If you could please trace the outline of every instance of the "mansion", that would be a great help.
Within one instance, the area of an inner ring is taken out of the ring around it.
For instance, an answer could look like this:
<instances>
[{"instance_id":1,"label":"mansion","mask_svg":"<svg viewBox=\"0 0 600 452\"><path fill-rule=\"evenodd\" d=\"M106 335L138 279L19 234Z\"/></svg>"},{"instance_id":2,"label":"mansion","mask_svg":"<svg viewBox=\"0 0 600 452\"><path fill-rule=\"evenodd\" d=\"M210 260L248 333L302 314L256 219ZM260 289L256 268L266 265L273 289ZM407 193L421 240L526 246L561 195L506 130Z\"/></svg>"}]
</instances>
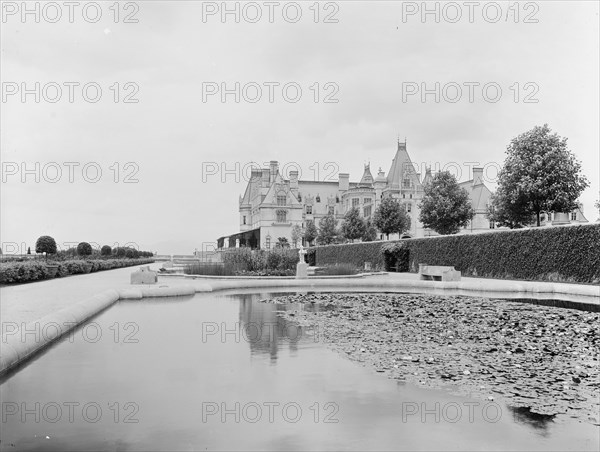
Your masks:
<instances>
[{"instance_id":1,"label":"mansion","mask_svg":"<svg viewBox=\"0 0 600 452\"><path fill-rule=\"evenodd\" d=\"M293 246L292 229L295 225L304 228L308 221L313 221L318 228L320 219L328 215L334 215L340 226L346 212L355 207L365 219L372 217L381 200L388 196L397 199L411 218L411 227L401 238L427 237L438 234L423 227L419 220L419 204L424 194L423 186L433 178L428 167L424 175L417 172L404 143L399 142L387 176L380 168L375 178L371 172L369 164L365 165L361 180L351 183L349 173L339 173L337 181L311 181L299 180L297 171L290 171L288 180L282 177L277 161L271 161L268 168L254 169L244 193L239 200L239 232L218 239L217 248L245 246L266 249L274 247L280 237L285 237ZM488 231L495 226L485 217L492 193L483 182L483 168L473 168L473 178L458 184L468 192L475 214L473 220L460 233L472 233ZM400 238L397 234L389 238ZM582 220L587 223L581 212ZM580 219L571 217L575 222Z\"/></svg>"}]
</instances>

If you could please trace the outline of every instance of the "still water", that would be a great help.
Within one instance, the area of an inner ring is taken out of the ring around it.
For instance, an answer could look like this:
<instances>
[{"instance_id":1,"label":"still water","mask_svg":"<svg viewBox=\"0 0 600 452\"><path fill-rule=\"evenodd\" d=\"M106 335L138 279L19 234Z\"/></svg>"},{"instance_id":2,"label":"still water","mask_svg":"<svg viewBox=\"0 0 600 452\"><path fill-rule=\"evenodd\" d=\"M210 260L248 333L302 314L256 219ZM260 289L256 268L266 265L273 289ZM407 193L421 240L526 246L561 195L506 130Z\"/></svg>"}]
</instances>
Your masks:
<instances>
[{"instance_id":1,"label":"still water","mask_svg":"<svg viewBox=\"0 0 600 452\"><path fill-rule=\"evenodd\" d=\"M1 382L2 418L0 450L396 450L599 450L598 427L577 422L557 423L531 419L512 412L505 405L450 395L446 392L423 389L397 382L363 367L326 348L317 332L287 324L275 312L286 307L258 302L269 294L228 295L198 294L190 298L120 301Z\"/></svg>"}]
</instances>

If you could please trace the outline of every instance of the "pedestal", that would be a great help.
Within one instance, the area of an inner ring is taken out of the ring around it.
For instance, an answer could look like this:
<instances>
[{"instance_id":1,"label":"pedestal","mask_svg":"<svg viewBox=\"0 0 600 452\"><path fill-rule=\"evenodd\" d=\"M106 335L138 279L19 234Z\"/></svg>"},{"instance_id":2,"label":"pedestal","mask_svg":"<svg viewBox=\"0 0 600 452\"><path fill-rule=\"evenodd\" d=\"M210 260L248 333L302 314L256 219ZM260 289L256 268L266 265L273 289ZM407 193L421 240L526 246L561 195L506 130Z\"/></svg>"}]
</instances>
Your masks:
<instances>
[{"instance_id":1,"label":"pedestal","mask_svg":"<svg viewBox=\"0 0 600 452\"><path fill-rule=\"evenodd\" d=\"M297 266L296 279L307 279L308 277L308 264L303 262L298 262Z\"/></svg>"}]
</instances>

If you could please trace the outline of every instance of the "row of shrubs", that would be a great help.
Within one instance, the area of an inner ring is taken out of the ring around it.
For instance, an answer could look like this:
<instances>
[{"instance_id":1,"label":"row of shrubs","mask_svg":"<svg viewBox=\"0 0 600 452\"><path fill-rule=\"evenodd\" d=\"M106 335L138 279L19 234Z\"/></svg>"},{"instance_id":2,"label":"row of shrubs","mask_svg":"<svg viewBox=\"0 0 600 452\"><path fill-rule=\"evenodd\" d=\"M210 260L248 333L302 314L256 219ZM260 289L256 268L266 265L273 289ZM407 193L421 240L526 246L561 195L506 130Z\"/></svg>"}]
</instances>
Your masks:
<instances>
[{"instance_id":1,"label":"row of shrubs","mask_svg":"<svg viewBox=\"0 0 600 452\"><path fill-rule=\"evenodd\" d=\"M36 281L53 278L119 268L155 262L153 259L145 258L139 258L137 259L120 259L84 260L44 261L10 262L0 263L0 284L22 283Z\"/></svg>"},{"instance_id":2,"label":"row of shrubs","mask_svg":"<svg viewBox=\"0 0 600 452\"><path fill-rule=\"evenodd\" d=\"M363 267L365 262L371 262L373 267L388 270L417 272L419 264L453 266L465 276L529 280L591 283L600 284L600 224L536 228L467 235L455 235L384 242L370 242L346 245L321 246L309 249L309 264L321 266L336 262Z\"/></svg>"},{"instance_id":3,"label":"row of shrubs","mask_svg":"<svg viewBox=\"0 0 600 452\"><path fill-rule=\"evenodd\" d=\"M184 267L184 273L189 274L193 274L223 276L245 275L246 276L290 276L295 274L296 268L298 261L298 254L297 250L286 248L277 248L270 250L252 250L246 247L224 250L222 254L223 264L192 264Z\"/></svg>"}]
</instances>

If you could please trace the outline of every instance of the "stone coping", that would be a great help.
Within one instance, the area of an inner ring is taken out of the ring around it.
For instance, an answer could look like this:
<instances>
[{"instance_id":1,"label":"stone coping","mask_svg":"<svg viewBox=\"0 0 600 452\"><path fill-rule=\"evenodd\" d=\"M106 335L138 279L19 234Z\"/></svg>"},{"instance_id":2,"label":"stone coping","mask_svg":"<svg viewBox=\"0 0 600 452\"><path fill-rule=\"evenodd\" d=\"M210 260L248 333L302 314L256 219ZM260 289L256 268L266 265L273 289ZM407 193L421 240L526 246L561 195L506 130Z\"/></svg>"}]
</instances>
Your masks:
<instances>
[{"instance_id":1,"label":"stone coping","mask_svg":"<svg viewBox=\"0 0 600 452\"><path fill-rule=\"evenodd\" d=\"M344 292L417 293L425 293L433 295L460 295L515 299L544 300L548 299L563 300L595 310L600 310L600 286L591 286L555 283L523 282L496 280L466 279L456 282L448 282L395 278L384 279L378 278L351 278L271 279L255 277L254 278L216 279L199 281L191 280L181 281L187 284L140 286L134 286L123 289L106 291L45 316L35 321L20 325L4 321L0 346L0 376L24 362L90 318L106 309L119 300L125 300L161 297L191 296L196 293L225 291L230 292L255 292L259 290L266 290L270 292L311 291ZM24 334L34 331L38 334Z\"/></svg>"}]
</instances>

